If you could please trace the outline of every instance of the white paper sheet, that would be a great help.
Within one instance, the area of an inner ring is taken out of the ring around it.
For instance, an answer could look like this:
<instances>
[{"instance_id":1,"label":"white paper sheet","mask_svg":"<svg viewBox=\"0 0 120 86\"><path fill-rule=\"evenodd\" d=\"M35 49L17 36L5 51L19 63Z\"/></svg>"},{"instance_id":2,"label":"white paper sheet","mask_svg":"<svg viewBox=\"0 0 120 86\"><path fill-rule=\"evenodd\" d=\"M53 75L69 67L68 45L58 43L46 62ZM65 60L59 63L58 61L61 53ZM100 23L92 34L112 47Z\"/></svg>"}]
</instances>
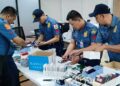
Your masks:
<instances>
[{"instance_id":1,"label":"white paper sheet","mask_svg":"<svg viewBox=\"0 0 120 86\"><path fill-rule=\"evenodd\" d=\"M90 59L90 60L95 59L100 59L100 52L90 51L84 51L83 54L83 58Z\"/></svg>"}]
</instances>

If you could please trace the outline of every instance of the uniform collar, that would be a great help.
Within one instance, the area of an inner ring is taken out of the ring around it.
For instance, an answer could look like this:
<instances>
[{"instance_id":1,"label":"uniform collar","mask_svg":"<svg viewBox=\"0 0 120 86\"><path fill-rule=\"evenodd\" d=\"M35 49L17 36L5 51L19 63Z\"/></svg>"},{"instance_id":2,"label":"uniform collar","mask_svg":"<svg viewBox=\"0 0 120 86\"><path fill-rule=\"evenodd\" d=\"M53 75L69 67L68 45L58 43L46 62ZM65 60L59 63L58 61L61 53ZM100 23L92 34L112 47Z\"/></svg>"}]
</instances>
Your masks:
<instances>
[{"instance_id":1,"label":"uniform collar","mask_svg":"<svg viewBox=\"0 0 120 86\"><path fill-rule=\"evenodd\" d=\"M0 18L1 21L6 21L2 18Z\"/></svg>"},{"instance_id":2,"label":"uniform collar","mask_svg":"<svg viewBox=\"0 0 120 86\"><path fill-rule=\"evenodd\" d=\"M49 23L49 19L50 19L48 15L47 18L45 22L47 25Z\"/></svg>"},{"instance_id":3,"label":"uniform collar","mask_svg":"<svg viewBox=\"0 0 120 86\"><path fill-rule=\"evenodd\" d=\"M80 29L77 31L84 31L86 29L87 23L88 22L84 21L85 22L84 26Z\"/></svg>"},{"instance_id":4,"label":"uniform collar","mask_svg":"<svg viewBox=\"0 0 120 86\"><path fill-rule=\"evenodd\" d=\"M118 20L119 19L115 16L112 16L112 20L111 27L115 27L116 23L117 25Z\"/></svg>"},{"instance_id":5,"label":"uniform collar","mask_svg":"<svg viewBox=\"0 0 120 86\"><path fill-rule=\"evenodd\" d=\"M2 18L0 18L0 20L5 20Z\"/></svg>"},{"instance_id":6,"label":"uniform collar","mask_svg":"<svg viewBox=\"0 0 120 86\"><path fill-rule=\"evenodd\" d=\"M50 19L47 15L47 17L44 24L38 23L41 25L42 25L46 26L49 22Z\"/></svg>"},{"instance_id":7,"label":"uniform collar","mask_svg":"<svg viewBox=\"0 0 120 86\"><path fill-rule=\"evenodd\" d=\"M86 20L83 28L83 29L87 27L87 23Z\"/></svg>"},{"instance_id":8,"label":"uniform collar","mask_svg":"<svg viewBox=\"0 0 120 86\"><path fill-rule=\"evenodd\" d=\"M87 23L88 22L84 21L85 22L84 26L81 31L85 31L87 27Z\"/></svg>"},{"instance_id":9,"label":"uniform collar","mask_svg":"<svg viewBox=\"0 0 120 86\"><path fill-rule=\"evenodd\" d=\"M2 18L0 18L0 20L4 22L4 23L8 23L8 21Z\"/></svg>"},{"instance_id":10,"label":"uniform collar","mask_svg":"<svg viewBox=\"0 0 120 86\"><path fill-rule=\"evenodd\" d=\"M112 15L112 20L111 25L107 26L109 25L104 26L106 25L98 25L101 26L109 28L114 28L116 25L118 21L118 18L116 16Z\"/></svg>"}]
</instances>

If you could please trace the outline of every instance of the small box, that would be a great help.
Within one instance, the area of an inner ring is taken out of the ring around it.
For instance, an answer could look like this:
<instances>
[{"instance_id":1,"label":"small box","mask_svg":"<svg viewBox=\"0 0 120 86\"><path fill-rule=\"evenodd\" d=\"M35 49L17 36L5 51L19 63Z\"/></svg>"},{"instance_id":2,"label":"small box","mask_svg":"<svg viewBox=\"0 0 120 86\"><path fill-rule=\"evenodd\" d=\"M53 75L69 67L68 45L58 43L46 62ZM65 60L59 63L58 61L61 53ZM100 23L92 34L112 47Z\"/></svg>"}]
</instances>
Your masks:
<instances>
[{"instance_id":1,"label":"small box","mask_svg":"<svg viewBox=\"0 0 120 86\"><path fill-rule=\"evenodd\" d=\"M113 61L111 62L102 64L104 65L102 66L108 67L114 69L119 69L120 71L120 62Z\"/></svg>"},{"instance_id":2,"label":"small box","mask_svg":"<svg viewBox=\"0 0 120 86\"><path fill-rule=\"evenodd\" d=\"M107 67L103 67L103 72L99 71L102 72L98 74L106 74L104 75L108 74L112 74L111 73L113 74L116 73L120 74L120 71L118 70L112 69L117 67L117 65L118 61L117 63L115 62L116 63L113 62L109 64L109 62L107 66ZM106 82L106 83L103 84L95 81L94 79L93 84L93 86L118 86L116 85L120 84L120 76L119 76L117 77L116 77L112 79L111 80ZM110 66L108 66L108 65L109 65ZM109 69L109 67L110 67L110 68ZM115 66L116 66L116 67L115 67Z\"/></svg>"},{"instance_id":3,"label":"small box","mask_svg":"<svg viewBox=\"0 0 120 86\"><path fill-rule=\"evenodd\" d=\"M117 77L103 84L101 84L95 81L93 81L93 86L117 86L119 84L120 80L120 76Z\"/></svg>"},{"instance_id":4,"label":"small box","mask_svg":"<svg viewBox=\"0 0 120 86\"><path fill-rule=\"evenodd\" d=\"M29 68L31 70L43 71L43 65L46 64L50 63L54 60L52 59L56 57L53 57L53 52L41 51L37 51L28 56Z\"/></svg>"}]
</instances>

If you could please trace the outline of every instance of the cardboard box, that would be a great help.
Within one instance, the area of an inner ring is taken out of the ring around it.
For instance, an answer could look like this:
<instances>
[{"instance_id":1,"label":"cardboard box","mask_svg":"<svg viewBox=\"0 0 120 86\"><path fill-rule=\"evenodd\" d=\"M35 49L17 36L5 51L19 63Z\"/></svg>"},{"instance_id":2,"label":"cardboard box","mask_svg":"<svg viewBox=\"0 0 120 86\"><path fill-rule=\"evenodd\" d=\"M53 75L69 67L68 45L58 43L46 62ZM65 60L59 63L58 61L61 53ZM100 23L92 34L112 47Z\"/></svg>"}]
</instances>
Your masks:
<instances>
[{"instance_id":1,"label":"cardboard box","mask_svg":"<svg viewBox=\"0 0 120 86\"><path fill-rule=\"evenodd\" d=\"M120 84L120 76L117 77L103 84L101 84L97 82L93 81L93 86L118 86L116 85Z\"/></svg>"},{"instance_id":2,"label":"cardboard box","mask_svg":"<svg viewBox=\"0 0 120 86\"><path fill-rule=\"evenodd\" d=\"M100 74L105 74L118 73L120 74L120 71L118 70L119 68L120 64L119 66L120 63L118 62L109 62L111 63L107 63L105 66L107 67L103 67L103 72ZM100 83L95 81L94 79L93 83L93 86L118 86L116 85L120 84L120 76L119 76L115 78L114 78L111 80L103 84ZM116 68L117 70L115 70Z\"/></svg>"},{"instance_id":3,"label":"cardboard box","mask_svg":"<svg viewBox=\"0 0 120 86\"><path fill-rule=\"evenodd\" d=\"M44 64L53 63L55 61L55 57L52 51L43 51L39 50L41 51L36 51L30 55L28 56L29 68L31 70L43 71L43 66Z\"/></svg>"},{"instance_id":4,"label":"cardboard box","mask_svg":"<svg viewBox=\"0 0 120 86\"><path fill-rule=\"evenodd\" d=\"M120 62L118 62L112 61L114 62L104 63L103 66L108 67L113 69L117 69L118 70L119 69L120 71Z\"/></svg>"}]
</instances>

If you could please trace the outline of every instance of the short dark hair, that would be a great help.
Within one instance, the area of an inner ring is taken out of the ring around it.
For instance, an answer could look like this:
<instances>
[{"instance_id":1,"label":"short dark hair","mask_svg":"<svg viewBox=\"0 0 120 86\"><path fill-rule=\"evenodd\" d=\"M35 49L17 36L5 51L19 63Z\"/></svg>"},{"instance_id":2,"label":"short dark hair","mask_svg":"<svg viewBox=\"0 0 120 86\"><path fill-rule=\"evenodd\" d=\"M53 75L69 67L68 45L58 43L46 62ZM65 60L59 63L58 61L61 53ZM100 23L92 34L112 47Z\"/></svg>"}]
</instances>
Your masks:
<instances>
[{"instance_id":1,"label":"short dark hair","mask_svg":"<svg viewBox=\"0 0 120 86\"><path fill-rule=\"evenodd\" d=\"M8 15L13 16L17 15L17 13L16 9L10 6L7 6L4 8L3 9L1 12L1 14L10 14Z\"/></svg>"},{"instance_id":2,"label":"short dark hair","mask_svg":"<svg viewBox=\"0 0 120 86\"><path fill-rule=\"evenodd\" d=\"M73 19L71 20L76 20L76 18L80 18L83 19L83 18L80 13L75 10L71 10L68 14L66 18L66 20Z\"/></svg>"}]
</instances>

